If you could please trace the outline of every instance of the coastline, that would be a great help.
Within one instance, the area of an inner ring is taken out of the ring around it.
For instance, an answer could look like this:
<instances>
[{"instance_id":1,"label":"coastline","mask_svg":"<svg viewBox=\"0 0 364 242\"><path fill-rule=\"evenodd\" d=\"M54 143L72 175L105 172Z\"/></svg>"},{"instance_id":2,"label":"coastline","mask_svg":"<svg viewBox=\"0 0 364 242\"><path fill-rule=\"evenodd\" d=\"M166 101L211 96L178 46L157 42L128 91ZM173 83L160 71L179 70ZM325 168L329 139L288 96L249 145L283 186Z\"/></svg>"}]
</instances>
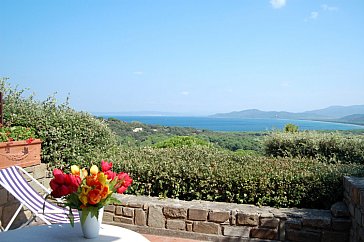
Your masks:
<instances>
[{"instance_id":1,"label":"coastline","mask_svg":"<svg viewBox=\"0 0 364 242\"><path fill-rule=\"evenodd\" d=\"M253 132L279 130L283 129L286 124L291 123L299 126L300 130L359 130L364 129L363 125L339 122L332 120L319 120L297 119L278 119L276 118L272 119L224 118L214 118L206 116L195 117L187 116L182 117L180 116L128 116L104 115L103 118L113 118L130 123L134 121L149 125L154 125L174 127L180 127L193 128L201 130L219 131L226 132Z\"/></svg>"}]
</instances>

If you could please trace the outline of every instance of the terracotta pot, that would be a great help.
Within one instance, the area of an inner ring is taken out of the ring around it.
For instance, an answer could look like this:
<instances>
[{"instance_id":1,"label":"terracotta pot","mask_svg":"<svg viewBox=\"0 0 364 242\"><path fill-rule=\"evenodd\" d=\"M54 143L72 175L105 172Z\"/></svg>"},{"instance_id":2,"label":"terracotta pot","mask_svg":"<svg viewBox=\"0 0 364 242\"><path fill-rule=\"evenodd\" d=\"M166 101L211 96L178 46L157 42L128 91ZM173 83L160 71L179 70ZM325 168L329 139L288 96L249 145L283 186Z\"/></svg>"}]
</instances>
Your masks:
<instances>
[{"instance_id":1,"label":"terracotta pot","mask_svg":"<svg viewBox=\"0 0 364 242\"><path fill-rule=\"evenodd\" d=\"M20 141L0 142L0 169L5 168L16 165L18 166L25 167L40 164L41 160L41 139L34 139L32 142L28 143L24 140Z\"/></svg>"}]
</instances>

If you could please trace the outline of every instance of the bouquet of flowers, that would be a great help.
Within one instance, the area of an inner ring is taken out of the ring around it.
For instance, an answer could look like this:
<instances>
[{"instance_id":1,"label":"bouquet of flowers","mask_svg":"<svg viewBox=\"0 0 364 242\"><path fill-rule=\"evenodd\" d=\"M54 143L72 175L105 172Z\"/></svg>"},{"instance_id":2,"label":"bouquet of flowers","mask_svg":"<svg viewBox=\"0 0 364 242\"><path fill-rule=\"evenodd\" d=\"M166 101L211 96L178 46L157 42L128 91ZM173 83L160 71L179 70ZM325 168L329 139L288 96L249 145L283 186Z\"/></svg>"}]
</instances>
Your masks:
<instances>
[{"instance_id":1,"label":"bouquet of flowers","mask_svg":"<svg viewBox=\"0 0 364 242\"><path fill-rule=\"evenodd\" d=\"M81 223L85 221L88 214L91 213L92 218L94 216L98 217L98 213L99 209L111 203L119 203L119 200L112 196L115 193L123 194L132 183L132 180L127 173L122 172L118 174L112 171L112 162L101 160L101 172L97 165L92 165L89 171L83 167L82 171L77 165L71 165L71 174L65 173L59 169L54 169L53 172L54 178L50 181L51 195L55 198L63 198L65 202L62 205L69 208L69 216L72 227L75 220L71 209L83 210L82 211Z\"/></svg>"}]
</instances>

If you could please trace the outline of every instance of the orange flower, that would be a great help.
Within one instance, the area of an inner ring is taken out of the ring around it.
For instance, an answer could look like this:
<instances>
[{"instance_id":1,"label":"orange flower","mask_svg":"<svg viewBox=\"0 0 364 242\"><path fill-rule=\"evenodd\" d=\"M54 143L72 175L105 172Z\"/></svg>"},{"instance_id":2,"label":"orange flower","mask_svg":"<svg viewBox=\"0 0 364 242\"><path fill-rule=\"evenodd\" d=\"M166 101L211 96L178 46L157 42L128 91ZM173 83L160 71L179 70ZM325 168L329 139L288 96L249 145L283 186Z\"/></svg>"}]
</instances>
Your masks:
<instances>
[{"instance_id":1,"label":"orange flower","mask_svg":"<svg viewBox=\"0 0 364 242\"><path fill-rule=\"evenodd\" d=\"M94 186L99 186L100 184L99 179L98 181L97 177L91 176L87 176L86 179L86 184L91 187Z\"/></svg>"},{"instance_id":2,"label":"orange flower","mask_svg":"<svg viewBox=\"0 0 364 242\"><path fill-rule=\"evenodd\" d=\"M95 190L91 190L88 194L88 203L92 205L94 205L100 202L101 198L101 194L99 189L93 189Z\"/></svg>"},{"instance_id":3,"label":"orange flower","mask_svg":"<svg viewBox=\"0 0 364 242\"><path fill-rule=\"evenodd\" d=\"M100 194L102 198L103 199L104 199L110 194L109 189L109 187L107 186L103 186L102 191L101 189Z\"/></svg>"}]
</instances>

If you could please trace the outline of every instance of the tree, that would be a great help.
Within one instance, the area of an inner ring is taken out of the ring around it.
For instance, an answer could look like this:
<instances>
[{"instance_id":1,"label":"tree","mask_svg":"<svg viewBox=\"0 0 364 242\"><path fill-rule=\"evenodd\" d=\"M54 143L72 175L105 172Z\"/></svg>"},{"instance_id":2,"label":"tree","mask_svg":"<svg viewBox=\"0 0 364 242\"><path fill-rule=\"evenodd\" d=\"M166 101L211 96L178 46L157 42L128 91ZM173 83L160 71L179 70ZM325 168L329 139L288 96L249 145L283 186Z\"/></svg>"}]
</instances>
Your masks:
<instances>
[{"instance_id":1,"label":"tree","mask_svg":"<svg viewBox=\"0 0 364 242\"><path fill-rule=\"evenodd\" d=\"M299 127L293 124L289 123L284 127L284 131L287 132L294 133L299 131Z\"/></svg>"}]
</instances>

